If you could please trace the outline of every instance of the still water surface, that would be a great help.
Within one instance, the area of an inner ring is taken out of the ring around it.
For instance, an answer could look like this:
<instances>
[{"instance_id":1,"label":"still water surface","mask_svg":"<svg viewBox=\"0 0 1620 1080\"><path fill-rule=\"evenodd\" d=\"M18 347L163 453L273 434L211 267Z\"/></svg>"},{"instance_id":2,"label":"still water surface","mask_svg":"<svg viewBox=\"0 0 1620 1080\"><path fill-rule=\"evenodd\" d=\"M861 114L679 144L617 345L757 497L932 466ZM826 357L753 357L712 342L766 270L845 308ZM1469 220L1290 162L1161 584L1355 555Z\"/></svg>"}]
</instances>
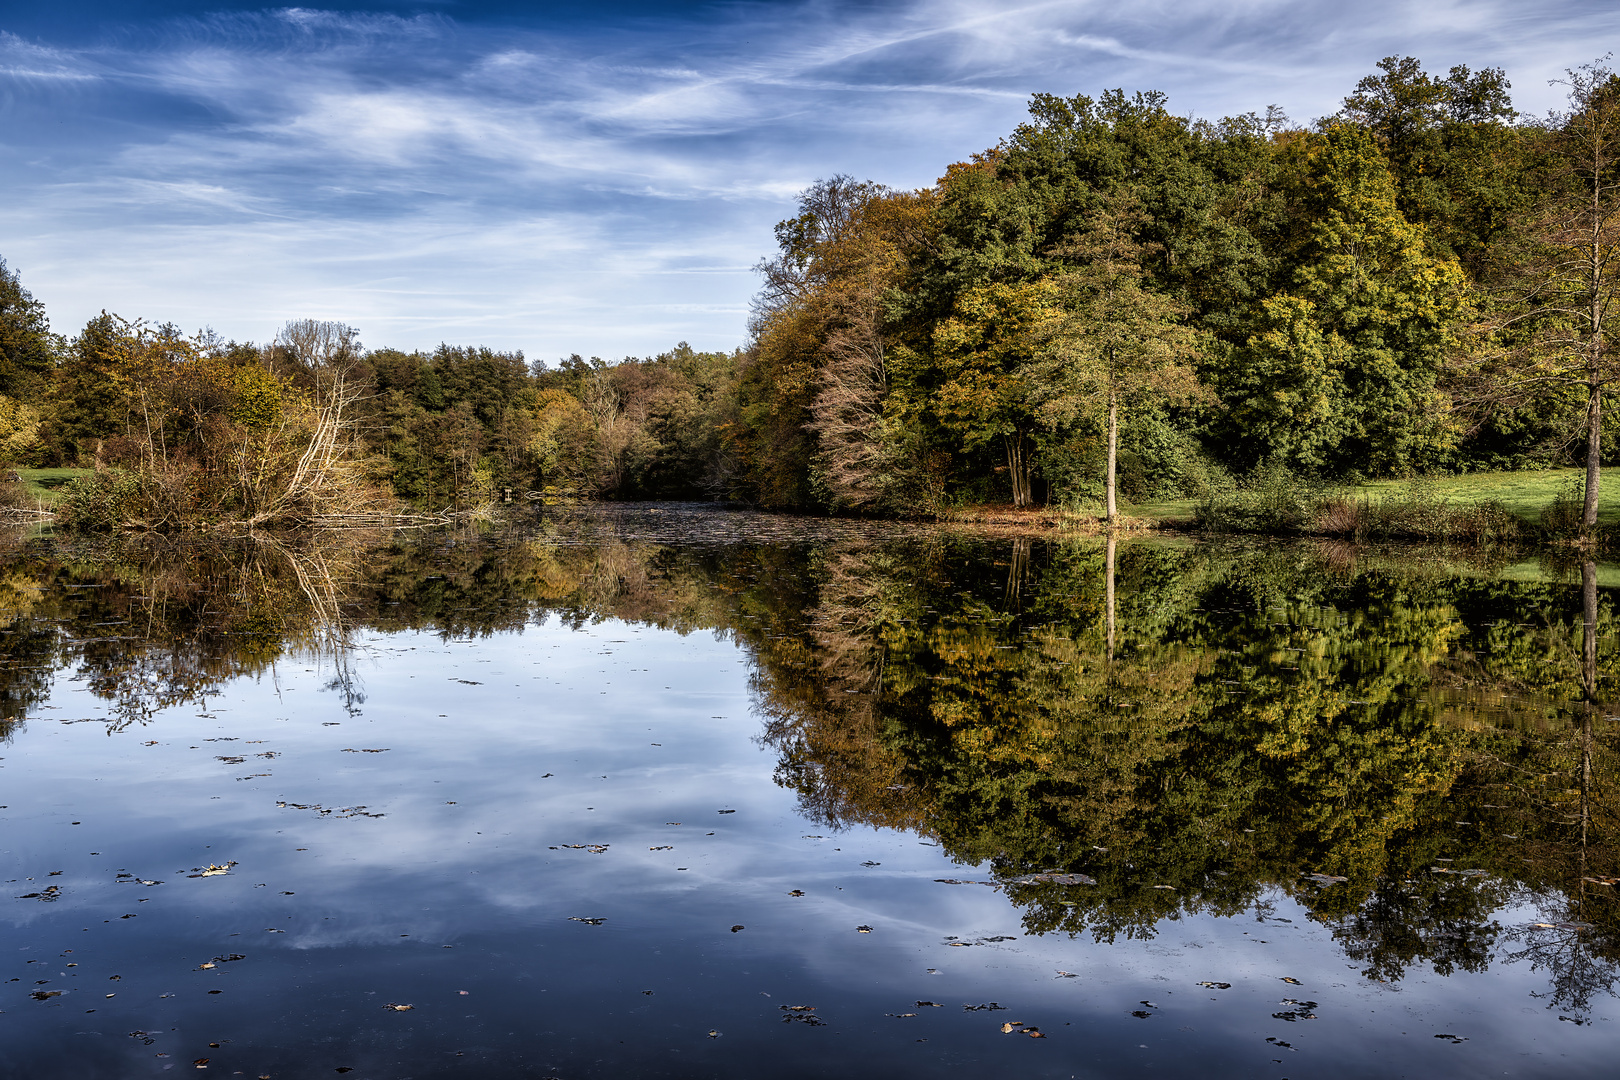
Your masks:
<instances>
[{"instance_id":1,"label":"still water surface","mask_svg":"<svg viewBox=\"0 0 1620 1080\"><path fill-rule=\"evenodd\" d=\"M913 1076L1612 1077L1620 938L1616 846L1615 594L1611 567L1507 565L1445 552L1288 545L1044 542L668 508L579 513L508 533L198 545L0 542L0 808L5 917L0 938L0 1076L135 1077L174 1072L283 1078Z\"/></svg>"}]
</instances>

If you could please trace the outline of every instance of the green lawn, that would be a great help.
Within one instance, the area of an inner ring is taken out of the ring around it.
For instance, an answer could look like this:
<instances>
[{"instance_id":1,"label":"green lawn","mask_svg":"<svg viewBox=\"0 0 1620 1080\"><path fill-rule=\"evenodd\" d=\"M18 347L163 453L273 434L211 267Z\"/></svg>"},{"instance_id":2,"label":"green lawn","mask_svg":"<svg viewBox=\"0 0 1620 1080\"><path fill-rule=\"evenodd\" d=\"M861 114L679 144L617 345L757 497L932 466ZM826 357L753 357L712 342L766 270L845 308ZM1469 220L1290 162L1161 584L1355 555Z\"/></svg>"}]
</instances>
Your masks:
<instances>
[{"instance_id":1,"label":"green lawn","mask_svg":"<svg viewBox=\"0 0 1620 1080\"><path fill-rule=\"evenodd\" d=\"M1437 496L1459 503L1476 502L1492 499L1499 501L1510 511L1529 522L1538 522L1543 511L1566 484L1583 476L1584 469L1568 468L1516 472L1467 474L1462 476L1434 478L1428 482ZM1620 522L1620 468L1606 468L1601 471L1599 520L1604 523ZM1375 497L1400 494L1409 487L1408 481L1376 481L1350 490L1357 494Z\"/></svg>"},{"instance_id":2,"label":"green lawn","mask_svg":"<svg viewBox=\"0 0 1620 1080\"><path fill-rule=\"evenodd\" d=\"M1532 523L1538 523L1543 509L1550 504L1563 486L1584 473L1577 467L1529 471L1467 474L1462 476L1429 478L1424 481L1437 497L1460 503L1496 499L1511 512ZM1126 508L1125 513L1155 521L1192 520L1198 500L1187 499L1133 505ZM1620 521L1620 467L1602 469L1599 512L1600 521L1607 523ZM1371 482L1345 489L1349 494L1367 498L1384 498L1401 495L1409 489L1410 482L1403 479Z\"/></svg>"},{"instance_id":3,"label":"green lawn","mask_svg":"<svg viewBox=\"0 0 1620 1080\"><path fill-rule=\"evenodd\" d=\"M22 480L29 499L41 502L47 507L54 506L61 498L60 488L73 479L94 474L93 469L52 468L54 469L19 469L15 470Z\"/></svg>"}]
</instances>

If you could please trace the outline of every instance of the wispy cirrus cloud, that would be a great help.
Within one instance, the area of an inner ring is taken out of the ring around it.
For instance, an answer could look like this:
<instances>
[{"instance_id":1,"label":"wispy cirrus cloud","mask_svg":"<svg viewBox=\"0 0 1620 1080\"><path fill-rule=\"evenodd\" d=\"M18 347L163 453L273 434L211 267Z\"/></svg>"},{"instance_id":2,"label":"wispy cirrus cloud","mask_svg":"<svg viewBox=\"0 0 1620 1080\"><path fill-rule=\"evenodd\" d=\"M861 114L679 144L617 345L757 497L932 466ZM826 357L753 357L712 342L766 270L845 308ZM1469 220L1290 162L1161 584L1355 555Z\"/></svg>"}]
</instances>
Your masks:
<instances>
[{"instance_id":1,"label":"wispy cirrus cloud","mask_svg":"<svg viewBox=\"0 0 1620 1080\"><path fill-rule=\"evenodd\" d=\"M1214 117L1280 104L1300 121L1327 113L1384 54L1420 55L1434 71L1459 63L1506 66L1523 106L1540 111L1557 101L1544 82L1620 29L1620 12L1583 0L1537 6L1487 2L1249 3L954 2L809 3L696 6L670 13L515 19L468 4L444 13L264 10L119 23L116 8L93 41L42 30L0 34L1 251L68 330L104 306L262 340L285 318L310 314L358 322L370 342L422 347L447 339L526 349L530 355L649 353L684 338L703 348L740 343L753 263L771 244L770 224L791 212L793 193L817 177L843 171L906 187L931 183L949 163L992 144L1020 121L1030 92L1095 93L1110 87L1165 89L1177 111Z\"/></svg>"}]
</instances>

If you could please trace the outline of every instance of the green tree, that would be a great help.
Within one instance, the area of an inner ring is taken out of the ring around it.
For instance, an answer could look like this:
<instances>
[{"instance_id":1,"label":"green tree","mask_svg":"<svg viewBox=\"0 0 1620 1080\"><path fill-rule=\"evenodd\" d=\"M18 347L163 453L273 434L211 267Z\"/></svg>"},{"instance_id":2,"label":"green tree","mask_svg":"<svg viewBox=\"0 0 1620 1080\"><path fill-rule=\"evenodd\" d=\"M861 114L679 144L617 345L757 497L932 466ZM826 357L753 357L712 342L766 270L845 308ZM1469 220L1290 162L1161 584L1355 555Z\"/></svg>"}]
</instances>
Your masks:
<instances>
[{"instance_id":1,"label":"green tree","mask_svg":"<svg viewBox=\"0 0 1620 1080\"><path fill-rule=\"evenodd\" d=\"M1584 404L1580 424L1570 441L1584 442L1585 483L1581 531L1590 535L1597 523L1605 398L1620 378L1620 349L1615 348L1620 326L1620 77L1598 62L1567 72L1568 108L1549 115L1541 132L1542 188L1540 202L1524 230L1524 238L1494 295L1489 297L1475 347L1459 372L1475 403L1485 409L1521 406L1527 402L1577 394Z\"/></svg>"},{"instance_id":2,"label":"green tree","mask_svg":"<svg viewBox=\"0 0 1620 1080\"><path fill-rule=\"evenodd\" d=\"M1443 462L1456 436L1435 383L1459 318L1463 273L1455 260L1431 254L1424 230L1400 215L1389 170L1366 128L1336 123L1322 133L1296 136L1287 147L1295 221L1285 254L1292 267L1287 287L1254 305L1248 338L1239 347L1216 351L1205 371L1228 409L1221 421L1228 442L1244 465L1270 461L1325 475L1365 472L1388 475Z\"/></svg>"},{"instance_id":3,"label":"green tree","mask_svg":"<svg viewBox=\"0 0 1620 1080\"><path fill-rule=\"evenodd\" d=\"M7 267L4 259L0 257L0 394L32 402L43 396L55 358L55 340L51 334L44 307L22 284L19 275Z\"/></svg>"},{"instance_id":4,"label":"green tree","mask_svg":"<svg viewBox=\"0 0 1620 1080\"><path fill-rule=\"evenodd\" d=\"M1055 251L1075 264L1053 280L1059 297L1057 311L1036 332L1046 342L1045 356L1033 366L1041 381L1042 415L1054 425L1071 423L1084 413L1100 411L1106 416L1105 515L1111 527L1117 519L1116 479L1120 409L1156 400L1182 404L1202 398L1204 392L1189 361L1196 353L1196 335L1185 324L1189 306L1145 287L1143 258L1151 248L1135 238L1149 221L1132 191L1122 189L1109 193L1087 218L1084 229Z\"/></svg>"}]
</instances>

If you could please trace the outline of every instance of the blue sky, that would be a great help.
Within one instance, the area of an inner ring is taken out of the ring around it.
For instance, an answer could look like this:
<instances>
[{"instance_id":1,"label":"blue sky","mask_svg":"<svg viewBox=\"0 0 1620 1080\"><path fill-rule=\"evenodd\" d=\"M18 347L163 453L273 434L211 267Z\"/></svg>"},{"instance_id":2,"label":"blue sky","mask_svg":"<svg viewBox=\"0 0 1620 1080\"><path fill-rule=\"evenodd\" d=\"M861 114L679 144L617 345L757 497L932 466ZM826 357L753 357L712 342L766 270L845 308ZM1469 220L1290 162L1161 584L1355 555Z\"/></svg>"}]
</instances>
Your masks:
<instances>
[{"instance_id":1,"label":"blue sky","mask_svg":"<svg viewBox=\"0 0 1620 1080\"><path fill-rule=\"evenodd\" d=\"M55 330L71 333L101 308L261 342L289 317L335 318L358 326L367 345L429 348L442 341L524 350L531 359L656 353L683 339L702 349L742 345L754 264L772 248L771 224L791 214L795 191L839 171L905 188L931 184L950 163L992 145L1022 119L1029 93L1164 89L1176 111L1214 118L1277 104L1301 122L1328 113L1381 56L1410 53L1441 73L1454 64L1506 67L1520 109L1540 113L1559 101L1548 80L1620 42L1620 7L1607 0L1424 3L1231 0L1017 3L983 0L739 3L354 3L337 10L159 0L94 3L0 0L0 253L48 307Z\"/></svg>"}]
</instances>

